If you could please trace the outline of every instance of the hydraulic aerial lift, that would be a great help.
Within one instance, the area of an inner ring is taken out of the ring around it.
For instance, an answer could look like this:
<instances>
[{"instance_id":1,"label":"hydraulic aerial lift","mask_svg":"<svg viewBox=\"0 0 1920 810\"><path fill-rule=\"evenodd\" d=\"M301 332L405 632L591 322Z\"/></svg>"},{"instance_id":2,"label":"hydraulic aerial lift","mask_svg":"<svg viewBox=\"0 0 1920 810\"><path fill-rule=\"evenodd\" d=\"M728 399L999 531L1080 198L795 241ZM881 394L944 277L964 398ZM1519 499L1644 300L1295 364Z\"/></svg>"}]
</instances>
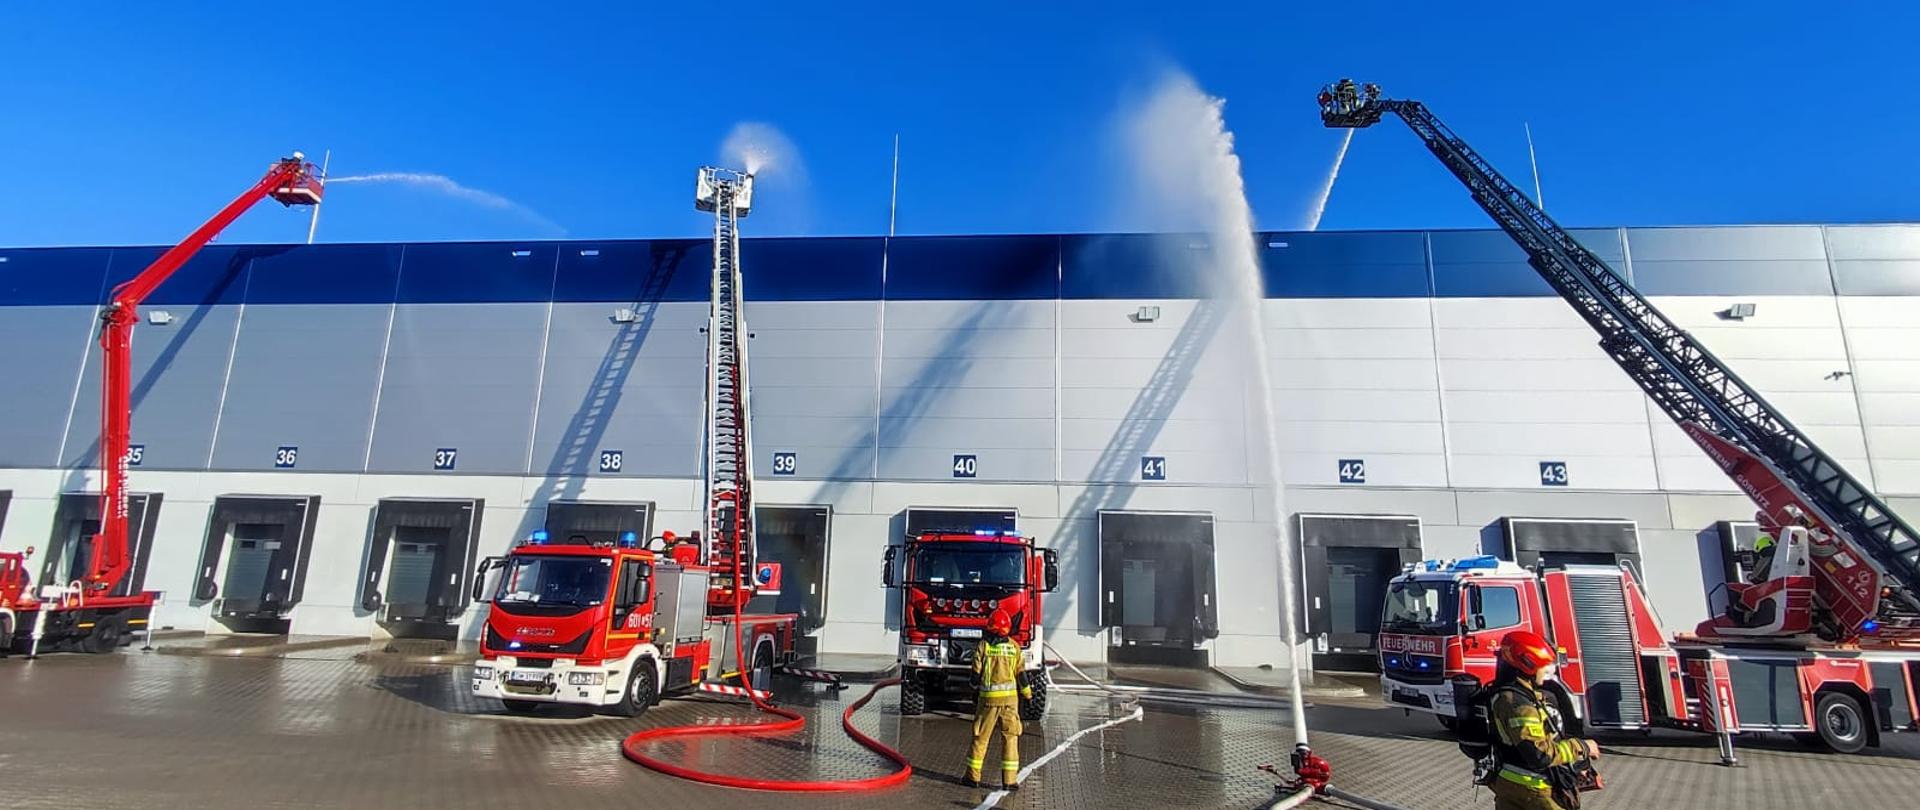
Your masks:
<instances>
[{"instance_id":1,"label":"hydraulic aerial lift","mask_svg":"<svg viewBox=\"0 0 1920 810\"><path fill-rule=\"evenodd\" d=\"M1862 746L1882 728L1912 727L1916 710L1912 695L1920 675L1920 535L1697 340L1664 316L1623 277L1551 219L1418 101L1381 98L1379 86L1343 79L1318 94L1323 122L1330 128L1366 128L1388 113L1397 114L1528 256L1530 264L1600 336L1600 346L1758 506L1757 523L1779 543L1751 582L1728 583L1725 611L1675 639L1667 652L1647 611L1627 601L1629 617L1603 615L1554 590L1555 576L1603 574L1588 570L1544 575L1546 597L1556 605L1549 629L1572 650L1599 640L1580 624L1608 625L1608 643L1639 651L1620 667L1624 690L1637 693L1644 683L1658 713L1643 720L1720 732L1725 759L1732 760L1730 734L1744 730L1818 731L1835 748ZM1384 653L1390 669L1453 669L1454 647L1411 636L1402 649ZM1471 639L1486 626L1465 617L1440 634L1484 646L1498 641ZM1486 577L1492 571L1469 570L1451 579ZM1631 571L1625 572L1626 592L1638 593ZM1567 671L1597 669L1572 660ZM1735 706L1739 695L1764 706ZM1631 632L1618 629L1625 619L1638 626Z\"/></svg>"},{"instance_id":2,"label":"hydraulic aerial lift","mask_svg":"<svg viewBox=\"0 0 1920 810\"><path fill-rule=\"evenodd\" d=\"M43 583L38 596L29 592L24 555L0 555L0 640L0 653L21 646L32 656L43 647L51 650L76 649L99 654L113 651L128 640L130 632L147 625L157 594L152 591L116 596L111 593L133 567L128 518L127 475L131 414L131 341L140 303L220 232L259 201L269 197L286 206L319 204L324 184L316 167L297 153L275 162L260 180L130 280L115 287L101 315L100 341L103 373L100 457L102 477L100 533L91 539L84 577L65 584Z\"/></svg>"}]
</instances>

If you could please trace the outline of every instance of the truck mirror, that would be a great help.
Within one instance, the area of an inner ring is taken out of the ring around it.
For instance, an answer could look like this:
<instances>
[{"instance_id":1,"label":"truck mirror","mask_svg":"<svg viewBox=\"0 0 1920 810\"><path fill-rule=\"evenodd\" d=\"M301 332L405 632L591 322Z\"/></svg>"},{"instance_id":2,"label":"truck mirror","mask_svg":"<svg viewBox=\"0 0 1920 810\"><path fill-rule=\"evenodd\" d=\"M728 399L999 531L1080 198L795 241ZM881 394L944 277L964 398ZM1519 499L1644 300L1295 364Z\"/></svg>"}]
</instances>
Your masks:
<instances>
[{"instance_id":1,"label":"truck mirror","mask_svg":"<svg viewBox=\"0 0 1920 810\"><path fill-rule=\"evenodd\" d=\"M1486 629L1487 625L1486 619L1484 615L1476 614L1473 617L1473 626L1475 630L1482 630Z\"/></svg>"},{"instance_id":2,"label":"truck mirror","mask_svg":"<svg viewBox=\"0 0 1920 810\"><path fill-rule=\"evenodd\" d=\"M1049 549L1043 550L1044 592L1052 592L1058 589L1059 583L1059 571L1057 550Z\"/></svg>"},{"instance_id":3,"label":"truck mirror","mask_svg":"<svg viewBox=\"0 0 1920 810\"><path fill-rule=\"evenodd\" d=\"M896 545L889 545L884 554L882 576L883 587L890 588L897 587L894 571L897 554L900 547Z\"/></svg>"},{"instance_id":4,"label":"truck mirror","mask_svg":"<svg viewBox=\"0 0 1920 810\"><path fill-rule=\"evenodd\" d=\"M502 562L502 558L490 556L482 559L477 569L470 595L470 601L475 602L484 601L484 596L487 572Z\"/></svg>"}]
</instances>

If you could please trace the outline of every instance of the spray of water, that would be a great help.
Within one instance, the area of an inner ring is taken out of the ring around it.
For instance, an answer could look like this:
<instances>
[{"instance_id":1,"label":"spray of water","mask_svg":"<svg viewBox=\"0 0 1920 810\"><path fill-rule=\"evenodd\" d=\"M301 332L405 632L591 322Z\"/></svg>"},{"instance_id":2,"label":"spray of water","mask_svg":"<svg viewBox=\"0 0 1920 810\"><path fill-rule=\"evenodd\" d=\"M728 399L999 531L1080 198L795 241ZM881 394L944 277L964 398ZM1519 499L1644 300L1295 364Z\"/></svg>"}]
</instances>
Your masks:
<instances>
[{"instance_id":1,"label":"spray of water","mask_svg":"<svg viewBox=\"0 0 1920 810\"><path fill-rule=\"evenodd\" d=\"M1260 437L1279 560L1281 627L1285 638L1293 700L1292 718L1297 742L1305 743L1307 731L1301 706L1295 615L1298 606L1293 558L1285 543L1283 493L1263 310L1265 294L1256 245L1252 212L1246 198L1233 136L1224 122L1224 100L1204 93L1190 77L1178 73L1165 78L1125 122L1128 150L1144 192L1154 194L1161 209L1186 215L1180 226L1195 225L1206 234L1211 260L1205 289L1231 306L1234 318L1248 355L1243 359L1261 423L1254 430Z\"/></svg>"},{"instance_id":2,"label":"spray of water","mask_svg":"<svg viewBox=\"0 0 1920 810\"><path fill-rule=\"evenodd\" d=\"M387 172L358 175L335 176L326 178L327 185L363 183L383 183L400 184L431 191L487 208L512 212L557 233L566 234L566 229L530 208L496 193L463 185L444 175L430 173Z\"/></svg>"},{"instance_id":3,"label":"spray of water","mask_svg":"<svg viewBox=\"0 0 1920 810\"><path fill-rule=\"evenodd\" d=\"M1312 211L1305 225L1306 231L1316 231L1324 216L1327 205L1356 130L1348 127L1344 132L1341 142L1329 171L1316 197Z\"/></svg>"},{"instance_id":4,"label":"spray of water","mask_svg":"<svg viewBox=\"0 0 1920 810\"><path fill-rule=\"evenodd\" d=\"M792 141L772 125L760 122L741 122L733 128L721 145L721 152L729 166L737 166L754 175L772 174L788 184L801 185L806 182L806 169L798 149Z\"/></svg>"}]
</instances>

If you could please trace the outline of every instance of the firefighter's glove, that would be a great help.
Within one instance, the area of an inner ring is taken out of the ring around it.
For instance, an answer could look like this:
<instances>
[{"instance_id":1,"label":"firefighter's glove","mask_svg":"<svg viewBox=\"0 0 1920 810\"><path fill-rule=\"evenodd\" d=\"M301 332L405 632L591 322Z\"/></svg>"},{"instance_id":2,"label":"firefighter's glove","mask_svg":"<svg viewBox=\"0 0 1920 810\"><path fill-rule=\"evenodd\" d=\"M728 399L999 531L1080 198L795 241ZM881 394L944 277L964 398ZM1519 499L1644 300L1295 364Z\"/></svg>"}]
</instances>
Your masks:
<instances>
[{"instance_id":1,"label":"firefighter's glove","mask_svg":"<svg viewBox=\"0 0 1920 810\"><path fill-rule=\"evenodd\" d=\"M1033 688L1030 686L1023 686L1020 690L1021 697L1029 700L1033 698Z\"/></svg>"},{"instance_id":2,"label":"firefighter's glove","mask_svg":"<svg viewBox=\"0 0 1920 810\"><path fill-rule=\"evenodd\" d=\"M1601 751L1596 741L1591 739L1581 739L1587 754L1587 758L1591 760L1597 760L1601 758Z\"/></svg>"}]
</instances>

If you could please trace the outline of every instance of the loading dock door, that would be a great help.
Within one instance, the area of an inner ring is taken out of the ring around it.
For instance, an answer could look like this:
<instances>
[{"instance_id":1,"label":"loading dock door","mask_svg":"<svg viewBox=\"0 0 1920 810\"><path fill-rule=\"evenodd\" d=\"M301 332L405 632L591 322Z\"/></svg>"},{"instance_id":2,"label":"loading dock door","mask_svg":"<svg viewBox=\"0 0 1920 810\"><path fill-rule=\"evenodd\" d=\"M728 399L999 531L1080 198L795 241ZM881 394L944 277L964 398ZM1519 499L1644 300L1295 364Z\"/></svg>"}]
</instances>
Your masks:
<instances>
[{"instance_id":1,"label":"loading dock door","mask_svg":"<svg viewBox=\"0 0 1920 810\"><path fill-rule=\"evenodd\" d=\"M93 537L100 531L100 496L96 493L62 493L59 497L54 521L37 583L42 585L65 584L85 577ZM142 590L162 499L161 493L130 493L128 497L129 540L133 545L131 571L110 593L115 596L130 595Z\"/></svg>"},{"instance_id":2,"label":"loading dock door","mask_svg":"<svg viewBox=\"0 0 1920 810\"><path fill-rule=\"evenodd\" d=\"M285 632L284 619L301 598L320 500L320 496L231 496L217 496L211 511L193 597L196 603L212 601L216 619L249 623L246 628ZM263 627L250 624L256 621L270 623Z\"/></svg>"},{"instance_id":3,"label":"loading dock door","mask_svg":"<svg viewBox=\"0 0 1920 810\"><path fill-rule=\"evenodd\" d=\"M1508 558L1525 567L1576 565L1595 565L1616 566L1622 562L1630 563L1637 575L1641 570L1637 526L1633 521L1604 519L1544 519L1507 517L1502 520Z\"/></svg>"},{"instance_id":4,"label":"loading dock door","mask_svg":"<svg viewBox=\"0 0 1920 810\"><path fill-rule=\"evenodd\" d=\"M824 624L827 588L826 567L829 544L830 508L825 506L764 506L755 508L759 560L780 563L782 575L781 589L778 595L758 596L748 605L750 611L799 614L802 634L811 634Z\"/></svg>"},{"instance_id":5,"label":"loading dock door","mask_svg":"<svg viewBox=\"0 0 1920 810\"><path fill-rule=\"evenodd\" d=\"M976 531L1001 531L1011 533L1017 531L1017 511L1013 509L996 508L962 509L911 507L906 510L904 535L910 537L926 532L945 532L968 533Z\"/></svg>"},{"instance_id":6,"label":"loading dock door","mask_svg":"<svg viewBox=\"0 0 1920 810\"><path fill-rule=\"evenodd\" d=\"M1201 513L1150 513L1101 511L1098 516L1101 562L1101 604L1103 625L1112 629L1110 657L1117 661L1205 666L1207 656L1201 644L1218 633L1214 569L1213 516Z\"/></svg>"},{"instance_id":7,"label":"loading dock door","mask_svg":"<svg viewBox=\"0 0 1920 810\"><path fill-rule=\"evenodd\" d=\"M469 588L484 503L481 499L382 499L376 507L363 576L361 607L379 618L396 635L444 636L470 602Z\"/></svg>"},{"instance_id":8,"label":"loading dock door","mask_svg":"<svg viewBox=\"0 0 1920 810\"><path fill-rule=\"evenodd\" d=\"M548 504L543 526L553 541L589 544L617 542L622 534L631 530L643 545L652 538L654 507L652 502L553 501Z\"/></svg>"},{"instance_id":9,"label":"loading dock door","mask_svg":"<svg viewBox=\"0 0 1920 810\"><path fill-rule=\"evenodd\" d=\"M1405 564L1420 561L1422 554L1421 526L1416 516L1300 514L1296 520L1302 555L1303 631L1313 644L1314 667L1331 670L1372 670L1377 668L1376 636L1388 580L1399 573Z\"/></svg>"}]
</instances>

